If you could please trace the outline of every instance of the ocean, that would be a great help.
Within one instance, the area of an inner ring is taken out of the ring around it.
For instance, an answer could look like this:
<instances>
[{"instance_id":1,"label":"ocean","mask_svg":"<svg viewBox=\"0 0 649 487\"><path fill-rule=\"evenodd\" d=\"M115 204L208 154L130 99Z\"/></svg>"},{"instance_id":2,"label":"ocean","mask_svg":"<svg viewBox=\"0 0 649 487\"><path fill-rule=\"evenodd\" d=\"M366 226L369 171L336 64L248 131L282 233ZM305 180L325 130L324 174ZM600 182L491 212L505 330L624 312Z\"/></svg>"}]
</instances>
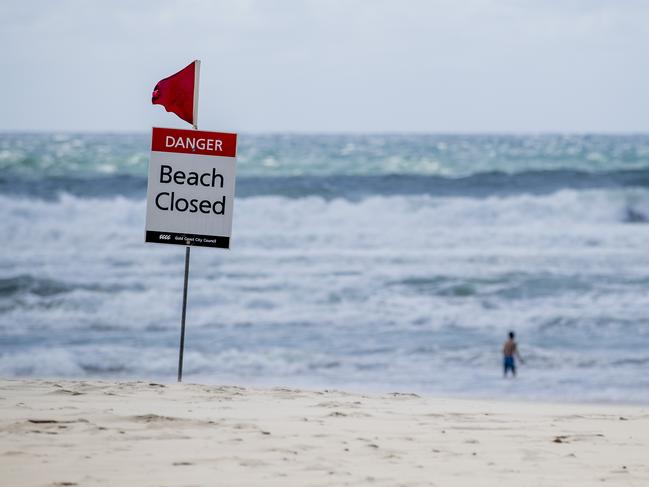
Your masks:
<instances>
[{"instance_id":1,"label":"ocean","mask_svg":"<svg viewBox=\"0 0 649 487\"><path fill-rule=\"evenodd\" d=\"M184 376L188 382L264 385L556 401L649 403L649 135L348 135L240 134L231 250L193 249L191 261ZM4 237L0 262L0 376L90 378L173 382L176 373L184 262L184 248L144 243L146 177L150 134L1 134L0 139L0 215ZM502 379L501 347L508 331L515 330L523 359L517 380Z\"/></svg>"}]
</instances>

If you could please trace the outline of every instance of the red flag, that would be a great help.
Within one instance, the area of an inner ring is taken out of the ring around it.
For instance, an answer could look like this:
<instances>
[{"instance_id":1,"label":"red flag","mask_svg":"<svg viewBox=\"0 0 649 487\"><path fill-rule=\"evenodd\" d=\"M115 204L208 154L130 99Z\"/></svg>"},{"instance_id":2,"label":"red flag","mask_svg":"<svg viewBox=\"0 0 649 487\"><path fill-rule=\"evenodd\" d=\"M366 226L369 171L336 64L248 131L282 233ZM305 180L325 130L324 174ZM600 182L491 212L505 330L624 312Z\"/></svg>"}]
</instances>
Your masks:
<instances>
[{"instance_id":1,"label":"red flag","mask_svg":"<svg viewBox=\"0 0 649 487\"><path fill-rule=\"evenodd\" d=\"M200 65L200 61L195 60L186 67L174 74L162 80L157 83L152 94L152 104L157 104L161 105L169 112L173 112L182 119L195 126L197 125L198 80Z\"/></svg>"}]
</instances>

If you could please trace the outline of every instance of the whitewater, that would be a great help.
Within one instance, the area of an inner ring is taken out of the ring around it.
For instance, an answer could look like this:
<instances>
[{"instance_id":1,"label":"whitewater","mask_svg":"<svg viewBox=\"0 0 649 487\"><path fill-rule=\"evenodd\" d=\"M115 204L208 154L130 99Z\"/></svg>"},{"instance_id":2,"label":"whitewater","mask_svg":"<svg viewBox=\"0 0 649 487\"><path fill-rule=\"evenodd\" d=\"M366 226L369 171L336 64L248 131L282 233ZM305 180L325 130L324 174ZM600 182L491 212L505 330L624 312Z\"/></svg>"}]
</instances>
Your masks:
<instances>
[{"instance_id":1,"label":"whitewater","mask_svg":"<svg viewBox=\"0 0 649 487\"><path fill-rule=\"evenodd\" d=\"M462 396L649 403L649 252L649 136L561 135L534 136L386 135L241 135L231 250L193 249L184 374L187 381L414 392ZM0 134L0 215L3 231L3 251L0 257L0 375L7 377L85 377L173 381L176 368L184 252L182 248L143 243L148 141L147 134ZM525 362L516 381L502 381L500 348L508 330L516 330Z\"/></svg>"}]
</instances>

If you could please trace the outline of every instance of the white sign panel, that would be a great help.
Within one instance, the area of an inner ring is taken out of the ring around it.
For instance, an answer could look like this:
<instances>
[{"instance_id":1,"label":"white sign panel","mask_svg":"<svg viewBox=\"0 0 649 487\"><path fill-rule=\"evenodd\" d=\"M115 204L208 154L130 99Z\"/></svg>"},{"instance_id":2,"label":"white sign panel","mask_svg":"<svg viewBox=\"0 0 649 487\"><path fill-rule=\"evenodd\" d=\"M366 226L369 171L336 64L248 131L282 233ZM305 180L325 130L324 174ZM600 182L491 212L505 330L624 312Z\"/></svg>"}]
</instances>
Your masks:
<instances>
[{"instance_id":1,"label":"white sign panel","mask_svg":"<svg viewBox=\"0 0 649 487\"><path fill-rule=\"evenodd\" d=\"M234 198L237 138L236 134L177 129L153 128L151 157L149 167L145 242L224 248L229 248L230 241Z\"/></svg>"}]
</instances>

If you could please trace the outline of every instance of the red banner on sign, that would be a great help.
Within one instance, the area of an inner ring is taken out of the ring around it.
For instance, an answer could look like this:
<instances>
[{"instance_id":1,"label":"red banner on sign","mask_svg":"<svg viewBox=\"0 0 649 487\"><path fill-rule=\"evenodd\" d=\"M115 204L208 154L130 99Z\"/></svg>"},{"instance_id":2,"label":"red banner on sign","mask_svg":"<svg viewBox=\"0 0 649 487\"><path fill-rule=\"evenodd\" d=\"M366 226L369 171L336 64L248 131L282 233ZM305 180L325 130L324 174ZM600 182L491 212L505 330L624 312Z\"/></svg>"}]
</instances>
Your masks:
<instances>
[{"instance_id":1,"label":"red banner on sign","mask_svg":"<svg viewBox=\"0 0 649 487\"><path fill-rule=\"evenodd\" d=\"M236 157L237 134L202 131L165 128L153 128L152 143L151 151L181 153L228 157Z\"/></svg>"}]
</instances>

